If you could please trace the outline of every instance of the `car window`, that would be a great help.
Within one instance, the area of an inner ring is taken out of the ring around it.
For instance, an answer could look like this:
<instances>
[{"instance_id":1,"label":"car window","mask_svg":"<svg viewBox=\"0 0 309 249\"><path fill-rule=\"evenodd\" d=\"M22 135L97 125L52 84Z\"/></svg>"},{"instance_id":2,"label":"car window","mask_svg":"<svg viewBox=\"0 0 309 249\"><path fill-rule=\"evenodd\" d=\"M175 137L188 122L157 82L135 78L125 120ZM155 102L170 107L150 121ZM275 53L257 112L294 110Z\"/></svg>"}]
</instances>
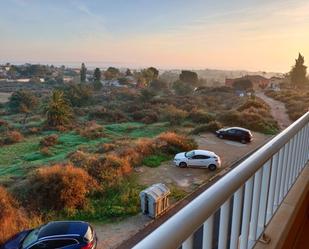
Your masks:
<instances>
[{"instance_id":1,"label":"car window","mask_svg":"<svg viewBox=\"0 0 309 249\"><path fill-rule=\"evenodd\" d=\"M93 232L91 227L89 225L86 233L84 236L84 237L87 241L91 241L93 237Z\"/></svg>"},{"instance_id":2,"label":"car window","mask_svg":"<svg viewBox=\"0 0 309 249\"><path fill-rule=\"evenodd\" d=\"M38 237L39 229L35 229L29 233L24 240L22 244L22 248L21 246L22 249L27 247L32 244L36 241L37 241Z\"/></svg>"},{"instance_id":3,"label":"car window","mask_svg":"<svg viewBox=\"0 0 309 249\"><path fill-rule=\"evenodd\" d=\"M193 151L188 151L190 152L186 152L185 155L186 157L191 158L195 155L195 152Z\"/></svg>"},{"instance_id":4,"label":"car window","mask_svg":"<svg viewBox=\"0 0 309 249\"><path fill-rule=\"evenodd\" d=\"M64 248L70 245L73 245L79 243L75 240L71 239L63 239L59 240L48 240L40 242L33 246L28 249L57 249Z\"/></svg>"},{"instance_id":5,"label":"car window","mask_svg":"<svg viewBox=\"0 0 309 249\"><path fill-rule=\"evenodd\" d=\"M199 159L209 159L211 157L204 155L199 156L202 157Z\"/></svg>"},{"instance_id":6,"label":"car window","mask_svg":"<svg viewBox=\"0 0 309 249\"><path fill-rule=\"evenodd\" d=\"M231 129L227 131L229 134L235 134L236 132L236 130L232 129Z\"/></svg>"},{"instance_id":7,"label":"car window","mask_svg":"<svg viewBox=\"0 0 309 249\"><path fill-rule=\"evenodd\" d=\"M239 135L245 135L245 132L240 130L236 130L236 134Z\"/></svg>"},{"instance_id":8,"label":"car window","mask_svg":"<svg viewBox=\"0 0 309 249\"><path fill-rule=\"evenodd\" d=\"M196 156L191 157L191 159L200 159L200 156L198 155L194 155Z\"/></svg>"}]
</instances>

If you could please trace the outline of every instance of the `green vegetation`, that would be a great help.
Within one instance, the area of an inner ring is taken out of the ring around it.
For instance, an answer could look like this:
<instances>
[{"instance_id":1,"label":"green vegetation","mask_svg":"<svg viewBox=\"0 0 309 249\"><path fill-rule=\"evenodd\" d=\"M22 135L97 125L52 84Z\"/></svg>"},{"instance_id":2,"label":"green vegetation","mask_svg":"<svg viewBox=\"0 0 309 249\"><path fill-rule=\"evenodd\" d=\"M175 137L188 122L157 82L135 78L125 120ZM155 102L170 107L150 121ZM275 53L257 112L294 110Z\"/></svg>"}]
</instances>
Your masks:
<instances>
[{"instance_id":1,"label":"green vegetation","mask_svg":"<svg viewBox=\"0 0 309 249\"><path fill-rule=\"evenodd\" d=\"M297 59L295 60L295 64L292 68L289 74L291 81L292 85L295 87L300 89L307 85L309 81L306 76L307 74L307 68L304 64L304 56L302 56L299 52L299 55Z\"/></svg>"},{"instance_id":2,"label":"green vegetation","mask_svg":"<svg viewBox=\"0 0 309 249\"><path fill-rule=\"evenodd\" d=\"M172 157L168 155L162 154L156 154L154 155L148 156L143 159L142 164L148 167L156 167L160 166L161 163L165 161L170 160Z\"/></svg>"},{"instance_id":3,"label":"green vegetation","mask_svg":"<svg viewBox=\"0 0 309 249\"><path fill-rule=\"evenodd\" d=\"M128 216L134 215L140 212L140 202L139 195L140 191L146 187L146 186L139 185L134 177L129 177L121 182L117 186L110 188L103 194L98 192L94 194L90 197L88 208L84 210L78 210L72 214L63 213L61 218L79 220L86 220L100 222L110 222L116 219L118 220L124 218Z\"/></svg>"}]
</instances>

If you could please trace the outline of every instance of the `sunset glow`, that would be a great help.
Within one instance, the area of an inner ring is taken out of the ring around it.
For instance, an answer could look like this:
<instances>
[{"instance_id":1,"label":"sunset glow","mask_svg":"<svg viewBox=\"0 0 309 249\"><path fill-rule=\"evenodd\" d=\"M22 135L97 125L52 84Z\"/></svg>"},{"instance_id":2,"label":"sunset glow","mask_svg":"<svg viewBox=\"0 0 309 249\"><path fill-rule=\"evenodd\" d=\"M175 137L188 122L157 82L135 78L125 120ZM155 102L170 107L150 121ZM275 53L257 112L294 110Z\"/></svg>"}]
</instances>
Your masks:
<instances>
[{"instance_id":1,"label":"sunset glow","mask_svg":"<svg viewBox=\"0 0 309 249\"><path fill-rule=\"evenodd\" d=\"M290 68L290 64L300 51L305 57L309 57L309 1L298 0L248 1L203 1L199 0L189 1L146 1L140 0L124 1L61 1L11 0L3 2L0 12L1 47L0 45L1 62L39 62L43 63L96 62L105 65L140 67L153 65L159 68L208 68L261 70L287 72Z\"/></svg>"}]
</instances>

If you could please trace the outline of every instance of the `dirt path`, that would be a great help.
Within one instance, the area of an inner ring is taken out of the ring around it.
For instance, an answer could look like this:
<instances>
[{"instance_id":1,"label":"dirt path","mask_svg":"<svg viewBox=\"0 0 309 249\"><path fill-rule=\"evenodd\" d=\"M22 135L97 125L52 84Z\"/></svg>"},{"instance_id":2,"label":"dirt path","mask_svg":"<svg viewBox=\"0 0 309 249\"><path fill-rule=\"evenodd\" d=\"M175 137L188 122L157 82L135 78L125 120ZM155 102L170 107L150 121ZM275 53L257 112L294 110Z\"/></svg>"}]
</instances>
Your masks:
<instances>
[{"instance_id":1,"label":"dirt path","mask_svg":"<svg viewBox=\"0 0 309 249\"><path fill-rule=\"evenodd\" d=\"M282 130L289 126L292 122L289 117L286 111L286 109L284 103L281 102L273 99L267 96L262 92L258 92L257 94L256 92L256 96L264 100L271 108L271 115L276 119L281 130Z\"/></svg>"}]
</instances>

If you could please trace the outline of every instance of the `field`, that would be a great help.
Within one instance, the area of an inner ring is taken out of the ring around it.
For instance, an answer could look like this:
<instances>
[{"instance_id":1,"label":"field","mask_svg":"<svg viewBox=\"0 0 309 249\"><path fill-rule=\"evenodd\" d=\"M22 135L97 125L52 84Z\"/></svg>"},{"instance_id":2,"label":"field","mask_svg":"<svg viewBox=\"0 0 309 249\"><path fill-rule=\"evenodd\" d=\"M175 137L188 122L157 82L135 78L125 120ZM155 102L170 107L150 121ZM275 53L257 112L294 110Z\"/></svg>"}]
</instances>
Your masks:
<instances>
[{"instance_id":1,"label":"field","mask_svg":"<svg viewBox=\"0 0 309 249\"><path fill-rule=\"evenodd\" d=\"M217 88L209 88L187 95L181 96L168 90L158 92L146 89L110 88L94 92L87 86L78 85L51 92L45 92L41 90L14 92L8 103L0 105L0 182L23 210L26 221L24 227L28 227L46 222L50 220L68 219L87 220L100 226L121 221L129 217L135 217L140 211L139 192L155 182L162 182L171 188L171 203L175 203L206 181L215 173L193 169L184 170L172 167L171 160L176 153L197 148L213 150L223 158L225 167L245 153L262 143L271 135L275 134L280 129L270 113L270 107L257 97L237 97L233 90L225 87ZM257 132L257 140L250 146L242 147L216 140L210 133L224 126L243 126ZM231 147L232 154L226 153ZM68 101L63 101L63 93ZM69 195L78 191L79 195ZM62 109L54 109L62 105ZM58 115L68 115L64 118ZM137 221L140 225L145 223Z\"/></svg>"}]
</instances>

